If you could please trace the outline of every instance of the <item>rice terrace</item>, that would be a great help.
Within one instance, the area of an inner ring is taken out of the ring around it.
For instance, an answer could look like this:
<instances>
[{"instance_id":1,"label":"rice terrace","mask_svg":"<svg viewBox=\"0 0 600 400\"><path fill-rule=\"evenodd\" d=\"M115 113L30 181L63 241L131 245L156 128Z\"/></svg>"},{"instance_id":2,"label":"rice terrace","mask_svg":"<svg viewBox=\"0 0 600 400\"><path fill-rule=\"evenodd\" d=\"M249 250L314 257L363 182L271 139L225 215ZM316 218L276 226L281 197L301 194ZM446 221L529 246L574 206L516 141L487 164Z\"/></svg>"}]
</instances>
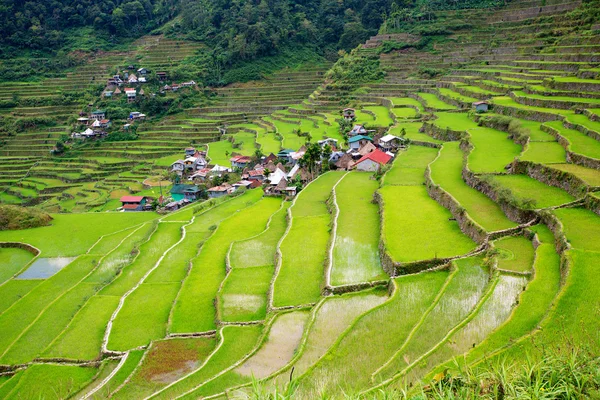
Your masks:
<instances>
[{"instance_id":1,"label":"rice terrace","mask_svg":"<svg viewBox=\"0 0 600 400\"><path fill-rule=\"evenodd\" d=\"M279 0L275 1L163 0L28 0L0 1L0 399L600 399L600 0Z\"/></svg>"}]
</instances>

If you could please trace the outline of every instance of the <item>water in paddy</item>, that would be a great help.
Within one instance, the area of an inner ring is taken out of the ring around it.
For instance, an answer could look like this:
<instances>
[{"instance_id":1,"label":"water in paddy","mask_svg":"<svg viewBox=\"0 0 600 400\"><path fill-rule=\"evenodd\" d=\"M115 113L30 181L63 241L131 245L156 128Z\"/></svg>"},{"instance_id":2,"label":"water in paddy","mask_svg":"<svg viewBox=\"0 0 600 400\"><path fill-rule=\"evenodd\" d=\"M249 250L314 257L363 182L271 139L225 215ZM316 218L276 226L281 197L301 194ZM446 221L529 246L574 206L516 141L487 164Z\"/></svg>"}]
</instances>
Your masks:
<instances>
[{"instance_id":1,"label":"water in paddy","mask_svg":"<svg viewBox=\"0 0 600 400\"><path fill-rule=\"evenodd\" d=\"M58 272L76 258L74 257L59 257L55 258L39 258L25 271L23 273L16 277L16 279L44 279L52 276Z\"/></svg>"}]
</instances>

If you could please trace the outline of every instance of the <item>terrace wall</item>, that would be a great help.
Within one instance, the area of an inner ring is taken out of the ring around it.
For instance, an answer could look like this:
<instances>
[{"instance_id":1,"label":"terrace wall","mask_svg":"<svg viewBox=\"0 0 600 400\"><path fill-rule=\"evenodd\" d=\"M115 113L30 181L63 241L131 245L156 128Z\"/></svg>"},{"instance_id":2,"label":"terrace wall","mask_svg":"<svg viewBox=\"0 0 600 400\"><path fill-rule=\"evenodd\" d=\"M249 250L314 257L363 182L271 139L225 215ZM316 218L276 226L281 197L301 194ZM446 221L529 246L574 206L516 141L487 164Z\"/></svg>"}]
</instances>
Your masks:
<instances>
[{"instance_id":1,"label":"terrace wall","mask_svg":"<svg viewBox=\"0 0 600 400\"><path fill-rule=\"evenodd\" d=\"M539 164L528 161L517 160L513 163L512 168L513 172L519 174L525 174L532 178L550 186L553 186L564 190L576 197L582 197L588 190L586 183L571 173L555 169Z\"/></svg>"}]
</instances>

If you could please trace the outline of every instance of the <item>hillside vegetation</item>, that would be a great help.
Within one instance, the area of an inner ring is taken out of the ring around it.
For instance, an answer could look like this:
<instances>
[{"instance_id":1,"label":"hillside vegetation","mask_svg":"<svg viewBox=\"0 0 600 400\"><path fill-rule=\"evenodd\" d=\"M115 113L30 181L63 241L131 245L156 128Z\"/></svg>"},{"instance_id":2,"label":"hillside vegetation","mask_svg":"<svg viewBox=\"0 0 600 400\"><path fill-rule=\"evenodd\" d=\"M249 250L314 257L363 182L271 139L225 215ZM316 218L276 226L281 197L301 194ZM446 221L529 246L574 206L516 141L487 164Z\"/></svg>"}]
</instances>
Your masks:
<instances>
[{"instance_id":1,"label":"hillside vegetation","mask_svg":"<svg viewBox=\"0 0 600 400\"><path fill-rule=\"evenodd\" d=\"M50 225L52 218L49 214L34 208L30 208L8 205L0 205L0 230L12 230L34 228Z\"/></svg>"},{"instance_id":2,"label":"hillside vegetation","mask_svg":"<svg viewBox=\"0 0 600 400\"><path fill-rule=\"evenodd\" d=\"M309 399L594 398L600 397L600 95L600 5L597 0L373 1L235 2L185 1L156 3L139 23L139 31L103 52L87 53L66 69L40 67L40 74L15 75L0 84L0 206L22 225L52 217L50 227L0 231L0 242L11 242L0 252L0 398L192 399L205 398ZM210 168L250 160L249 167L196 180L200 192L276 170L288 180L234 193L199 201L175 211L119 212L122 196L166 197L176 181L188 182L173 171L189 146L202 152ZM86 129L79 118L99 108L114 122L103 138L81 140L70 134ZM137 74L137 68L148 68L147 82L122 84L136 89L136 100L117 94L107 80L116 74ZM380 165L375 172L351 168L358 159ZM302 147L307 151L297 162L304 168L292 178L292 161ZM385 155L387 142L383 135L396 135L398 146ZM108 25L94 33L109 41L112 27ZM269 171L255 169L264 156L281 152L264 163ZM353 139L350 130L361 124L367 132ZM20 60L36 67L45 63L26 55ZM147 113L143 121L127 119L134 111ZM85 16L72 30L91 29ZM354 120L342 119L346 107L354 108ZM41 250L35 258L19 242ZM152 17L164 7L168 22ZM132 8L126 0L105 7ZM61 44L43 57L57 58ZM15 11L34 7L15 3ZM289 194L271 196L278 187Z\"/></svg>"}]
</instances>

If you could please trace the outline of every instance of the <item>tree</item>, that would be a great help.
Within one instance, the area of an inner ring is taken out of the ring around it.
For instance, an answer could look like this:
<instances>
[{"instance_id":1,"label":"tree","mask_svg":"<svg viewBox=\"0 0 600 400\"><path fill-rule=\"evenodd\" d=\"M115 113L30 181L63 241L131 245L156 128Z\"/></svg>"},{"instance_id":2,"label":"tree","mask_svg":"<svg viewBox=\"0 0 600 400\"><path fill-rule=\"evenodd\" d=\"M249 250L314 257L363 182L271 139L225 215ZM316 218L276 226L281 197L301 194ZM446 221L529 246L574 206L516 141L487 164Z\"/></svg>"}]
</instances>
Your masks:
<instances>
[{"instance_id":1,"label":"tree","mask_svg":"<svg viewBox=\"0 0 600 400\"><path fill-rule=\"evenodd\" d=\"M314 143L309 143L311 144L307 144L307 149L305 153L299 161L301 167L307 168L308 171L312 178L314 178L314 172L316 172L316 168L317 164L321 159L321 155L322 153L321 148L318 144Z\"/></svg>"}]
</instances>

